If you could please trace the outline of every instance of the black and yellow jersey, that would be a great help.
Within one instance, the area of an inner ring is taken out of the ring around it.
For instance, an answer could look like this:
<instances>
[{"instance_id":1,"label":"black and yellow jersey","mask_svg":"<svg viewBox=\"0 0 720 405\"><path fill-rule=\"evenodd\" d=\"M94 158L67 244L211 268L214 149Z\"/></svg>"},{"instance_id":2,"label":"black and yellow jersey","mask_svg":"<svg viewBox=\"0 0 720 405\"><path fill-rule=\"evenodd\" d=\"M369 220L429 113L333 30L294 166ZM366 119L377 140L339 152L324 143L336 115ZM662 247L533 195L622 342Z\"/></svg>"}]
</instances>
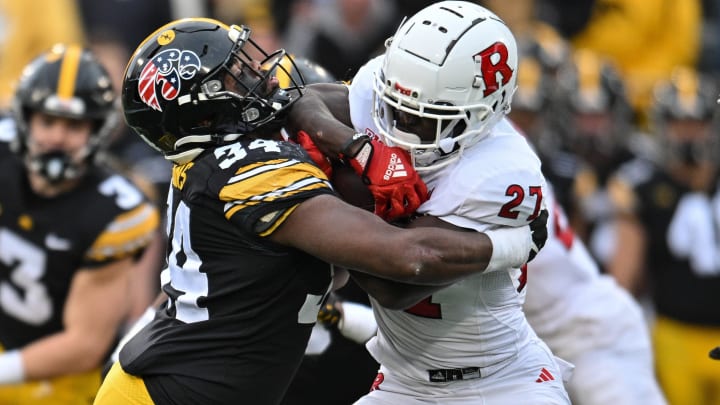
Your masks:
<instances>
[{"instance_id":1,"label":"black and yellow jersey","mask_svg":"<svg viewBox=\"0 0 720 405\"><path fill-rule=\"evenodd\" d=\"M160 219L157 210L127 178L104 167L92 166L75 189L52 198L39 197L31 191L25 168L20 158L10 151L7 143L0 141L0 346L7 350L21 347L44 336L61 331L63 310L73 276L81 269L92 269L139 253L149 243L157 228Z\"/></svg>"},{"instance_id":2,"label":"black and yellow jersey","mask_svg":"<svg viewBox=\"0 0 720 405\"><path fill-rule=\"evenodd\" d=\"M632 193L615 192L615 205L627 211L634 211L644 227L647 240L645 259L648 280L657 314L682 322L710 326L720 326L720 266L702 266L720 252L720 238L716 230L720 225L720 192L705 197L710 201L704 209L702 204L692 204L700 195L692 192L651 162L637 159L623 166L619 172L618 179L622 182L616 187L629 186ZM709 225L710 233L701 232L700 224Z\"/></svg>"},{"instance_id":3,"label":"black and yellow jersey","mask_svg":"<svg viewBox=\"0 0 720 405\"><path fill-rule=\"evenodd\" d=\"M299 146L285 142L242 138L239 142L206 151L190 163L175 166L168 198L168 268L165 272L163 289L170 298L167 305L156 313L155 319L128 342L120 354L120 362L125 372L142 377L151 396L156 403L193 404L203 403L230 404L247 401L260 404L279 403L301 360L321 303L333 279L330 266L302 251L273 243L268 238L303 201L318 195L334 193L325 175L311 161Z\"/></svg>"}]
</instances>

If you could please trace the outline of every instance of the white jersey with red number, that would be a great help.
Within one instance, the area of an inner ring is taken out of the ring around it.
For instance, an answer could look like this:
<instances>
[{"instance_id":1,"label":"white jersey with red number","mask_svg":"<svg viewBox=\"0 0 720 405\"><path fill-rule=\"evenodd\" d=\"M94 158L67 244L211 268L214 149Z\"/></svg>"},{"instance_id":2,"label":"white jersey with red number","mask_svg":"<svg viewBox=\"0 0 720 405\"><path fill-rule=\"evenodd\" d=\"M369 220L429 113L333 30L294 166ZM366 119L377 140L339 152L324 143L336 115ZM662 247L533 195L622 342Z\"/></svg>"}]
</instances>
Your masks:
<instances>
[{"instance_id":1,"label":"white jersey with red number","mask_svg":"<svg viewBox=\"0 0 720 405\"><path fill-rule=\"evenodd\" d=\"M517 268L474 275L438 292L406 311L389 310L372 303L379 329L377 336L369 342L368 348L378 362L388 369L412 379L428 381L429 370L479 367L481 375L489 375L508 365L535 336L522 311L524 296L524 273ZM423 173L423 179L431 192L431 198L419 208L418 212L435 216L455 225L480 231L506 226L515 227L528 225L542 208L542 197L545 181L540 169L540 161L526 141L505 119L494 127L489 135L477 144L466 149L456 162L430 174ZM380 65L376 58L362 68L350 86L350 106L353 123L357 130L378 133L371 116L373 71Z\"/></svg>"}]
</instances>

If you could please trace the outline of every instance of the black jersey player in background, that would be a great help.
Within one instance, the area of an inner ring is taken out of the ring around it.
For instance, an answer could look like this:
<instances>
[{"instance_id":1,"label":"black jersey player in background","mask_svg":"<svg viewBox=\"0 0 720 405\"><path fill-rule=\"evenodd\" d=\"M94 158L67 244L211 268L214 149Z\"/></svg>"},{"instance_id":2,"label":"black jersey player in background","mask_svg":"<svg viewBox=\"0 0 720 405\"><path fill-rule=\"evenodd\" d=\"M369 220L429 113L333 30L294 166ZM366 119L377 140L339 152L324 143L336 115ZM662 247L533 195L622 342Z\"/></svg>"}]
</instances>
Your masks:
<instances>
[{"instance_id":1,"label":"black jersey player in background","mask_svg":"<svg viewBox=\"0 0 720 405\"><path fill-rule=\"evenodd\" d=\"M707 350L720 340L720 239L720 194L718 190L720 145L715 101L718 93L718 85L715 79L690 68L677 68L670 81L658 85L652 107L651 121L662 151L662 159L656 162L637 159L620 166L616 188L612 194L618 216L617 228L619 265L610 268L627 289L652 303L653 340L658 378L670 404L707 404L720 402L720 376L717 372L717 364L707 360Z\"/></svg>"},{"instance_id":2,"label":"black jersey player in background","mask_svg":"<svg viewBox=\"0 0 720 405\"><path fill-rule=\"evenodd\" d=\"M273 73L286 53L281 50L268 54L251 39L248 27L228 26L215 20L194 18L171 22L150 35L138 48L127 66L122 96L125 118L135 131L174 163L171 188L168 198L168 268L162 289L170 298L149 323L125 345L98 392L95 404L234 404L238 403L273 404L279 403L302 358L320 306L333 281L332 263L396 280L428 285L430 289L491 267L526 262L533 244L529 227L498 233L470 234L439 229L404 229L393 227L371 213L344 203L334 192L324 174L297 144L284 141L279 131L287 111L302 94L301 82L291 91L281 90ZM372 187L374 164L392 154L394 164L409 163L407 155L400 149L379 146L363 160ZM409 169L406 183L419 182L417 174Z\"/></svg>"},{"instance_id":3,"label":"black jersey player in background","mask_svg":"<svg viewBox=\"0 0 720 405\"><path fill-rule=\"evenodd\" d=\"M158 212L139 189L125 177L100 164L96 159L97 153L106 143L117 119L116 97L106 72L90 52L79 47L58 45L29 64L19 82L13 102L13 116L0 123L0 300L0 404L76 404L91 403L100 384L100 367L111 346L126 312L128 272L135 258L149 242L159 223Z\"/></svg>"}]
</instances>

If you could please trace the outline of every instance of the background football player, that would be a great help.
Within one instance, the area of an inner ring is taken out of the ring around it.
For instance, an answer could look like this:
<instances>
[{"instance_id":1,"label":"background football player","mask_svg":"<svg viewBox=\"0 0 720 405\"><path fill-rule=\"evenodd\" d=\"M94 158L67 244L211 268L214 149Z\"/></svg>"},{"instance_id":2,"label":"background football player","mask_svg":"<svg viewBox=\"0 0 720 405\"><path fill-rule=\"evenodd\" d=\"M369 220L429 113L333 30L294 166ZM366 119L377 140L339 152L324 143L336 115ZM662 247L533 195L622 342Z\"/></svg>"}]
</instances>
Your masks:
<instances>
[{"instance_id":1,"label":"background football player","mask_svg":"<svg viewBox=\"0 0 720 405\"><path fill-rule=\"evenodd\" d=\"M720 338L720 314L717 310L720 300L720 243L717 236L720 232L720 195L718 191L719 136L715 102L719 87L715 80L689 68L678 68L673 73L673 79L656 87L651 123L662 150L661 160L653 161L637 159L622 165L617 175L617 186L622 190L613 194L618 226L617 265L609 269L626 288L642 298L649 297L652 304L654 348L659 378L670 404L715 403L720 400L716 388L720 382L715 364L707 360L707 348L715 345Z\"/></svg>"},{"instance_id":2,"label":"background football player","mask_svg":"<svg viewBox=\"0 0 720 405\"><path fill-rule=\"evenodd\" d=\"M96 162L97 153L106 145L117 118L116 97L106 72L90 52L77 46L58 45L28 64L19 81L13 102L13 118L2 122L0 133L0 242L0 356L0 402L16 404L90 404L99 386L99 368L113 342L128 307L128 274L135 257L148 244L158 224L158 211L129 179Z\"/></svg>"}]
</instances>

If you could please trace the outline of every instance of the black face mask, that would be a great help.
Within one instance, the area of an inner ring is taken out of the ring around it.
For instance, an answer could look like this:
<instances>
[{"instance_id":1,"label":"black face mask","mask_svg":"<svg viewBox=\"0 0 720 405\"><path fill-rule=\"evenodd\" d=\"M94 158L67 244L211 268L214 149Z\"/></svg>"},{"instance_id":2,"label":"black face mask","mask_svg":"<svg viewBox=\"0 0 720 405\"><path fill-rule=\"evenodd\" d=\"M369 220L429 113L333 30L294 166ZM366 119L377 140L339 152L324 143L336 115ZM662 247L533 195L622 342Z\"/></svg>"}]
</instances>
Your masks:
<instances>
[{"instance_id":1,"label":"black face mask","mask_svg":"<svg viewBox=\"0 0 720 405\"><path fill-rule=\"evenodd\" d=\"M62 151L52 151L28 157L28 166L30 170L40 175L52 184L56 184L66 180L77 178L80 173L80 168L74 163L69 155Z\"/></svg>"}]
</instances>

